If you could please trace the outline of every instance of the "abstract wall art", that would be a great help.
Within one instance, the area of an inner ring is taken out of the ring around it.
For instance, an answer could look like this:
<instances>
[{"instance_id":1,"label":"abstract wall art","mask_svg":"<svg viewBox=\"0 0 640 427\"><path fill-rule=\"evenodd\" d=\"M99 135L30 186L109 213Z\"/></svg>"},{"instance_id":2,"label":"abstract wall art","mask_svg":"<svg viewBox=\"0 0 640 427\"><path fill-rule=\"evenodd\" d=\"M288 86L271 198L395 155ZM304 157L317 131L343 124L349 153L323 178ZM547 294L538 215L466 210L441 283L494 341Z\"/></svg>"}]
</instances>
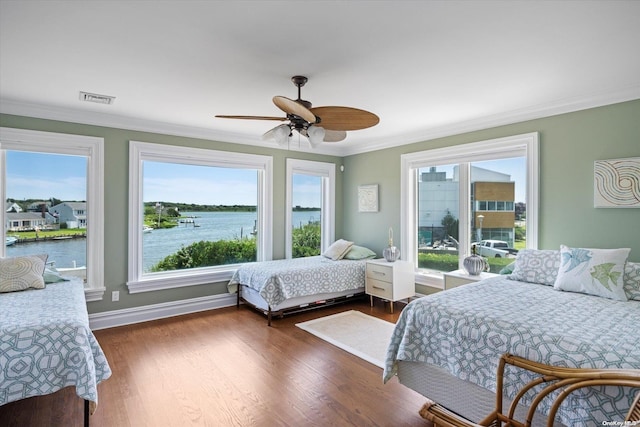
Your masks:
<instances>
[{"instance_id":1,"label":"abstract wall art","mask_svg":"<svg viewBox=\"0 0 640 427\"><path fill-rule=\"evenodd\" d=\"M599 160L594 162L594 207L599 208L640 208L640 157L606 160Z\"/></svg>"},{"instance_id":2,"label":"abstract wall art","mask_svg":"<svg viewBox=\"0 0 640 427\"><path fill-rule=\"evenodd\" d=\"M358 188L358 208L359 212L378 212L378 184L372 184L370 185L360 185Z\"/></svg>"}]
</instances>

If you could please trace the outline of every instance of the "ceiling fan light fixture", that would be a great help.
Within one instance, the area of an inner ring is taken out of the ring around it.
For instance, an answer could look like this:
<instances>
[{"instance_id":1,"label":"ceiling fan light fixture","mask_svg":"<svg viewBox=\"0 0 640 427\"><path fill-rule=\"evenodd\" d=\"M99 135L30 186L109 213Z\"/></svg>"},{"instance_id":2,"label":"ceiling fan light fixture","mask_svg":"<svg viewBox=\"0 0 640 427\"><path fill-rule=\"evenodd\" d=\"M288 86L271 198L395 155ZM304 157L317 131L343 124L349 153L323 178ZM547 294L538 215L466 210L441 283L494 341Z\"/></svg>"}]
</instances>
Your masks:
<instances>
[{"instance_id":1,"label":"ceiling fan light fixture","mask_svg":"<svg viewBox=\"0 0 640 427\"><path fill-rule=\"evenodd\" d=\"M314 147L318 144L323 142L325 134L325 129L321 127L312 125L307 128L307 133L311 146Z\"/></svg>"},{"instance_id":2,"label":"ceiling fan light fixture","mask_svg":"<svg viewBox=\"0 0 640 427\"><path fill-rule=\"evenodd\" d=\"M273 136L276 142L280 145L285 145L288 141L291 131L288 125L284 124L280 125L273 129Z\"/></svg>"}]
</instances>

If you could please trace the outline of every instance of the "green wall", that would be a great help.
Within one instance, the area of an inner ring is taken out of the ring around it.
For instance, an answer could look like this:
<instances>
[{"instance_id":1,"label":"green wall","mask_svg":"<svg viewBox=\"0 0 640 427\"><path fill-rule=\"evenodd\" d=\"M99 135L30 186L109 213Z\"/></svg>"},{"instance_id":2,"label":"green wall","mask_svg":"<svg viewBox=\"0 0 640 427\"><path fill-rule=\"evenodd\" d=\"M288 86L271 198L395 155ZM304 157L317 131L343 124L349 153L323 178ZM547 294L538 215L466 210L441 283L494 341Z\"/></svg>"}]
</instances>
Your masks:
<instances>
[{"instance_id":1,"label":"green wall","mask_svg":"<svg viewBox=\"0 0 640 427\"><path fill-rule=\"evenodd\" d=\"M640 100L628 102L447 137L346 157L344 161L344 197L343 226L345 238L367 246L380 253L387 243L388 228L393 226L396 246L400 246L400 158L401 154L539 131L540 141L540 172L539 249L559 248L560 244L571 246L607 248L631 247L630 260L640 262L640 209L594 209L593 204L593 165L595 160L635 157L640 157ZM359 213L357 209L357 186L364 184L379 184L379 213Z\"/></svg>"},{"instance_id":2,"label":"green wall","mask_svg":"<svg viewBox=\"0 0 640 427\"><path fill-rule=\"evenodd\" d=\"M226 282L130 295L127 290L128 170L128 140L268 155L274 158L273 259L284 258L285 162L288 157L345 164L345 171L337 174L336 238L345 238L374 249L379 255L387 243L388 228L393 226L396 246L400 246L400 156L406 153L532 132L540 133L540 248L558 248L560 244L587 247L632 247L630 260L640 262L640 209L593 209L593 161L598 160L640 156L640 100L628 102L411 144L403 146L350 156L344 158L204 140L7 115L0 115L0 126L102 137L105 143L105 300L88 304L89 312L94 313L217 294L226 292ZM357 207L357 186L364 184L379 184L379 213L359 213ZM120 291L120 302L111 302L107 296L114 290Z\"/></svg>"},{"instance_id":3,"label":"green wall","mask_svg":"<svg viewBox=\"0 0 640 427\"><path fill-rule=\"evenodd\" d=\"M285 257L285 204L286 182L286 158L294 158L335 163L337 171L336 176L336 236L342 236L342 176L338 169L342 162L341 157L314 154L191 138L180 137L47 120L8 115L0 115L0 126L51 132L92 136L104 138L105 154L105 282L106 292L102 301L88 303L88 313L108 311L218 294L227 292L226 282L133 294L129 294L126 286L128 262L128 222L129 218L128 197L128 153L130 140L154 143L265 155L273 156L273 258L277 259ZM120 302L110 302L111 291L120 291Z\"/></svg>"}]
</instances>

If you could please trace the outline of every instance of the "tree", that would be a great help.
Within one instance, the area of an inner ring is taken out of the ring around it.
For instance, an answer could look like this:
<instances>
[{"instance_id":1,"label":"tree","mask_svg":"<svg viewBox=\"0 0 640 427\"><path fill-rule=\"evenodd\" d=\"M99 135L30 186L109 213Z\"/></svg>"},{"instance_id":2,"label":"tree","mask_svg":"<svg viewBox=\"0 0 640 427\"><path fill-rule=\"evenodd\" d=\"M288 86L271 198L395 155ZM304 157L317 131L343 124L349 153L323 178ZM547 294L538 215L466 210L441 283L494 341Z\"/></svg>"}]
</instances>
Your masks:
<instances>
[{"instance_id":1,"label":"tree","mask_svg":"<svg viewBox=\"0 0 640 427\"><path fill-rule=\"evenodd\" d=\"M522 202L518 202L514 204L515 218L519 220L526 218L526 204Z\"/></svg>"},{"instance_id":2,"label":"tree","mask_svg":"<svg viewBox=\"0 0 640 427\"><path fill-rule=\"evenodd\" d=\"M447 214L442 218L441 225L443 226L445 234L444 238L451 236L457 240L458 240L459 230L459 220L454 217L447 208Z\"/></svg>"},{"instance_id":3,"label":"tree","mask_svg":"<svg viewBox=\"0 0 640 427\"><path fill-rule=\"evenodd\" d=\"M305 257L310 256L320 255L321 239L320 224L316 222L311 222L299 228L294 228L292 235L292 254L293 258Z\"/></svg>"}]
</instances>

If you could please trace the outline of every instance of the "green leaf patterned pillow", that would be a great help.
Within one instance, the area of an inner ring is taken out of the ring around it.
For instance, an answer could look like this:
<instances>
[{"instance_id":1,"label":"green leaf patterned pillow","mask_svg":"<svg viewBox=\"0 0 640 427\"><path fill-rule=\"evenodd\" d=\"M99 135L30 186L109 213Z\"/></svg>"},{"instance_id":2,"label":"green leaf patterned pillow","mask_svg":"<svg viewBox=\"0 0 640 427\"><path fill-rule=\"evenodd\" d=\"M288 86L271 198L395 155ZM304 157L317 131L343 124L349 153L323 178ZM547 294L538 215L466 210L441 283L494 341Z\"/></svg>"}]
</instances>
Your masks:
<instances>
[{"instance_id":1,"label":"green leaf patterned pillow","mask_svg":"<svg viewBox=\"0 0 640 427\"><path fill-rule=\"evenodd\" d=\"M627 301L627 296L624 289L624 272L626 260L630 252L630 248L612 249L572 248L562 245L560 250L561 256L561 265L554 285L554 289L581 293L598 296L621 301Z\"/></svg>"}]
</instances>

